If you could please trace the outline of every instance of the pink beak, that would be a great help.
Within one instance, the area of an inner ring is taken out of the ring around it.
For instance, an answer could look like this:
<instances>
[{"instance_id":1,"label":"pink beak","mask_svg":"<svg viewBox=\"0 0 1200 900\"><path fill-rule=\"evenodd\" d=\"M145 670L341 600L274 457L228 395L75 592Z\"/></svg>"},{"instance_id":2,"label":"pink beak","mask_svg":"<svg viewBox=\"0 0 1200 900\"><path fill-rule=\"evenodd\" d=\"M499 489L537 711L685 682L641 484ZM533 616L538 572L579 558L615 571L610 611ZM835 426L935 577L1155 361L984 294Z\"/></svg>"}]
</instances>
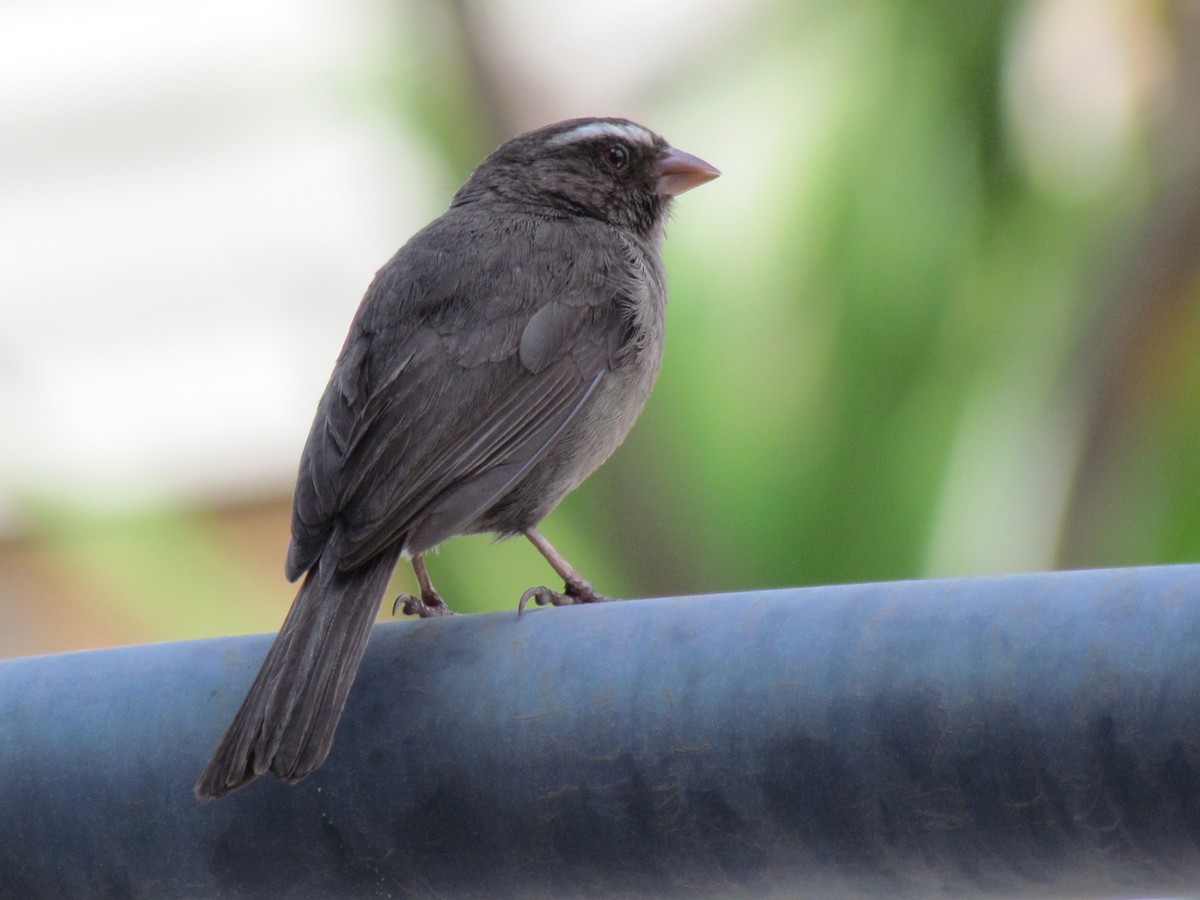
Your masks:
<instances>
[{"instance_id":1,"label":"pink beak","mask_svg":"<svg viewBox=\"0 0 1200 900\"><path fill-rule=\"evenodd\" d=\"M721 175L719 170L695 156L680 150L669 148L658 158L656 191L660 196L672 197L699 186Z\"/></svg>"}]
</instances>

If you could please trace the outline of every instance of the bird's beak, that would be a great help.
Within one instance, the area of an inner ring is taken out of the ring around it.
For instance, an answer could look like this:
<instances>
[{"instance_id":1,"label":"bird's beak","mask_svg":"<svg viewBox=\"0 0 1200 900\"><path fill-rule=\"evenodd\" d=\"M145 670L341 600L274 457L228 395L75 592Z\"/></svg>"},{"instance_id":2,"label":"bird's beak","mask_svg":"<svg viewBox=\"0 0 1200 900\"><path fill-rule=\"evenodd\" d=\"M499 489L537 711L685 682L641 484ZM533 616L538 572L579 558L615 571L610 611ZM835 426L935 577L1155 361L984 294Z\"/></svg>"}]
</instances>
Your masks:
<instances>
[{"instance_id":1,"label":"bird's beak","mask_svg":"<svg viewBox=\"0 0 1200 900\"><path fill-rule=\"evenodd\" d=\"M721 174L719 170L695 156L675 148L668 148L658 158L656 166L656 191L660 196L671 197L682 193L716 178Z\"/></svg>"}]
</instances>

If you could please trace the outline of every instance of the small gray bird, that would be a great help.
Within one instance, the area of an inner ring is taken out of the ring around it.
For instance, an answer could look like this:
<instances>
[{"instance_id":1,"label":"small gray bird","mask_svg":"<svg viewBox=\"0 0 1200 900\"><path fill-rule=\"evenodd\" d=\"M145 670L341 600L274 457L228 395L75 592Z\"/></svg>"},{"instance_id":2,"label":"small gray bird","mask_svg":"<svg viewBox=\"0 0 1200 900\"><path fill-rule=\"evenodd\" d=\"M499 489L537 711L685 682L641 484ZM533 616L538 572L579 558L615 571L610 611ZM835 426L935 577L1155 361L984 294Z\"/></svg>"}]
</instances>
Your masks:
<instances>
[{"instance_id":1,"label":"small gray bird","mask_svg":"<svg viewBox=\"0 0 1200 900\"><path fill-rule=\"evenodd\" d=\"M296 783L325 760L393 568L403 555L411 558L421 593L402 598L406 612L426 617L450 614L426 572L423 555L451 536L484 532L527 536L566 584L563 592L531 587L520 601L557 605L605 600L535 529L539 522L615 450L635 422L653 385L662 357L666 292L659 251L671 197L718 177L718 170L627 119L589 118L562 122L510 139L480 164L443 214L410 239L377 274L361 302L318 409L303 453L295 493L286 575L305 579L248 695L194 788L199 799L219 798L266 772Z\"/></svg>"}]
</instances>

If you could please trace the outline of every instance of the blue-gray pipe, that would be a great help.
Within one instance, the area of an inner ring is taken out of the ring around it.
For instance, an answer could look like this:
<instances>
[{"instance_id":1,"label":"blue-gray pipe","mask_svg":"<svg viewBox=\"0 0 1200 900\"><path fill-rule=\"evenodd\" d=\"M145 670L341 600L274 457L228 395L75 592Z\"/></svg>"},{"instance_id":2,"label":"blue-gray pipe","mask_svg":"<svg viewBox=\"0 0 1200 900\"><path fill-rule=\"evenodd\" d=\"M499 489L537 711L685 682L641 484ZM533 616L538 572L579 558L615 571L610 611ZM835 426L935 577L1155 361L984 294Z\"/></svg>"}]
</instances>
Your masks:
<instances>
[{"instance_id":1,"label":"blue-gray pipe","mask_svg":"<svg viewBox=\"0 0 1200 900\"><path fill-rule=\"evenodd\" d=\"M383 624L376 629L325 767L295 787L264 777L230 797L199 805L190 788L265 655L270 636L207 640L5 661L0 671L0 898L215 897L929 896L1137 896L1195 891L1200 884L1200 565L861 585L620 603Z\"/></svg>"}]
</instances>

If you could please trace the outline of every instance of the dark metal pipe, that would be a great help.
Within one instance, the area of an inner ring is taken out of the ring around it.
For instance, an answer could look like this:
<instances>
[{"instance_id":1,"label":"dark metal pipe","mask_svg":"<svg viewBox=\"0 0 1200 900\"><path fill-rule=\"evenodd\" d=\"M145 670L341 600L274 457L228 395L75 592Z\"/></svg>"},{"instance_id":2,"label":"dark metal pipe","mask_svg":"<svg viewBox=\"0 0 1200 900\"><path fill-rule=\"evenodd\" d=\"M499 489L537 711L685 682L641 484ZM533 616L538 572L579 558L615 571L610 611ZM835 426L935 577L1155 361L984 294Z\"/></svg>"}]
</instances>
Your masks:
<instances>
[{"instance_id":1,"label":"dark metal pipe","mask_svg":"<svg viewBox=\"0 0 1200 900\"><path fill-rule=\"evenodd\" d=\"M1136 896L1193 891L1200 885L1200 565L786 590L391 623L377 627L327 765L294 788L264 777L231 797L200 806L190 786L257 669L270 636L207 640L5 661L0 671L0 897L215 897L926 896Z\"/></svg>"}]
</instances>

